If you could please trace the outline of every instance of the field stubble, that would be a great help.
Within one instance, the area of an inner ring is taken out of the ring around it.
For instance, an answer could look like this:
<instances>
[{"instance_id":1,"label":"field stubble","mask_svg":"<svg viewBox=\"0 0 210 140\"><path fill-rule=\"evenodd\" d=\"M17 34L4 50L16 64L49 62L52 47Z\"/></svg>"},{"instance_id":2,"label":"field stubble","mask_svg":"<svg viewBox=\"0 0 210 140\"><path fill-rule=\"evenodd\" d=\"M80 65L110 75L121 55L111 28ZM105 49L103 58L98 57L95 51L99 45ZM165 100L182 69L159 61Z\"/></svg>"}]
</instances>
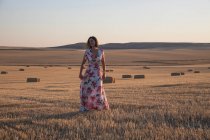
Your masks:
<instances>
[{"instance_id":1,"label":"field stubble","mask_svg":"<svg viewBox=\"0 0 210 140\"><path fill-rule=\"evenodd\" d=\"M30 66L32 67L24 67L25 71L18 71L21 66L1 66L0 69L8 71L8 75L0 75L0 139L96 139L210 139L210 71L205 67L192 67L202 72L198 74L187 72L187 67L152 67L146 70L141 67L109 67L115 71L106 74L116 78L116 83L112 84L104 84L106 93L110 106L110 110L104 111L91 111L82 113L78 112L79 108L79 82L78 73L79 67L72 67L72 69L67 69L67 67L47 67L49 68ZM122 79L121 74L145 74L145 79ZM26 78L30 76L38 77L41 81L37 83L27 83ZM184 76L172 77L169 74L174 71L182 71L186 73Z\"/></svg>"}]
</instances>

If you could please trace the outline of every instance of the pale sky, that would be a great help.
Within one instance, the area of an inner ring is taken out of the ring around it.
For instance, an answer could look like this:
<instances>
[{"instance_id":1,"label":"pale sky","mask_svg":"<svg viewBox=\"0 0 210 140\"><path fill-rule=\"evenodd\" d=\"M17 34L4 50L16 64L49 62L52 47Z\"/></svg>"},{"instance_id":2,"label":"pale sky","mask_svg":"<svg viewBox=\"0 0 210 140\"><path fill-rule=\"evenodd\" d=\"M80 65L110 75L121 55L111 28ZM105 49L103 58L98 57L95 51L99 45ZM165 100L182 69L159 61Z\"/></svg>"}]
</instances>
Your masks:
<instances>
[{"instance_id":1,"label":"pale sky","mask_svg":"<svg viewBox=\"0 0 210 140\"><path fill-rule=\"evenodd\" d=\"M97 37L100 44L109 43L143 42L210 42L210 0L0 0L0 46L15 46L38 47L58 46L80 42L86 42L89 36L93 35Z\"/></svg>"}]
</instances>

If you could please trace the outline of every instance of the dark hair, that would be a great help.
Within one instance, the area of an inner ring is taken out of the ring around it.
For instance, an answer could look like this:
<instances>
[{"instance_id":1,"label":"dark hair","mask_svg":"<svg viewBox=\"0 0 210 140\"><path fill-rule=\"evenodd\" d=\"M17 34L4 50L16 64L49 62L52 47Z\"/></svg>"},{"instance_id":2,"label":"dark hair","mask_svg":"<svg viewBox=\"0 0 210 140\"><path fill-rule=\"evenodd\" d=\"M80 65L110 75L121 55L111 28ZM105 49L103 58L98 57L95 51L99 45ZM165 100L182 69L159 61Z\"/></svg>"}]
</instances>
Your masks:
<instances>
[{"instance_id":1,"label":"dark hair","mask_svg":"<svg viewBox=\"0 0 210 140\"><path fill-rule=\"evenodd\" d=\"M98 46L98 41L96 37L92 36L88 38L86 46L88 47L86 48L92 48L92 46L90 44L89 40L92 39L95 41L95 46L98 47L99 45Z\"/></svg>"}]
</instances>

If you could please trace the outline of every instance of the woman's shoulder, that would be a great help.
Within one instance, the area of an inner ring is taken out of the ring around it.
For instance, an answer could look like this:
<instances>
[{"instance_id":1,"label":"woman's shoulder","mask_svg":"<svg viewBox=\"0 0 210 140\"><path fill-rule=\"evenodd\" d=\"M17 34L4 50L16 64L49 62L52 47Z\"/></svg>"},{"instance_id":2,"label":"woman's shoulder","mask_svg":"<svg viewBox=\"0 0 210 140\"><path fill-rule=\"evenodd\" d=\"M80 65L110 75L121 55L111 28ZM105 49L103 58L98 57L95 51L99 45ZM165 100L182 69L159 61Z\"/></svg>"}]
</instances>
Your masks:
<instances>
[{"instance_id":1,"label":"woman's shoulder","mask_svg":"<svg viewBox=\"0 0 210 140\"><path fill-rule=\"evenodd\" d=\"M103 52L105 50L103 48L99 48L99 50Z\"/></svg>"},{"instance_id":2,"label":"woman's shoulder","mask_svg":"<svg viewBox=\"0 0 210 140\"><path fill-rule=\"evenodd\" d=\"M85 51L89 51L90 49L91 48L86 48Z\"/></svg>"},{"instance_id":3,"label":"woman's shoulder","mask_svg":"<svg viewBox=\"0 0 210 140\"><path fill-rule=\"evenodd\" d=\"M100 54L104 55L102 54L104 54L104 49L103 48L99 48L100 52Z\"/></svg>"},{"instance_id":4,"label":"woman's shoulder","mask_svg":"<svg viewBox=\"0 0 210 140\"><path fill-rule=\"evenodd\" d=\"M85 51L85 52L89 52L90 50L90 48L86 48Z\"/></svg>"}]
</instances>

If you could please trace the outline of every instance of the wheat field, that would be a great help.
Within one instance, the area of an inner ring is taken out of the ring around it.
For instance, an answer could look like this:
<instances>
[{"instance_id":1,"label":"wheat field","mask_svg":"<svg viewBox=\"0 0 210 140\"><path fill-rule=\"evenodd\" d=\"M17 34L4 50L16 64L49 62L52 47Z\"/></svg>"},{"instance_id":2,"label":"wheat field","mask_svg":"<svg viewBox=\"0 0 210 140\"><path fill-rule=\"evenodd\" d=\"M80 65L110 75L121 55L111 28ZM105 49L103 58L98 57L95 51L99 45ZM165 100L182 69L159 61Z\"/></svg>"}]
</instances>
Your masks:
<instances>
[{"instance_id":1,"label":"wheat field","mask_svg":"<svg viewBox=\"0 0 210 140\"><path fill-rule=\"evenodd\" d=\"M0 139L10 140L13 139L57 139L61 140L66 139L123 139L181 139L210 139L210 72L209 65L188 65L186 66L151 66L150 69L145 69L141 66L111 66L106 69L113 69L113 72L107 72L107 76L112 76L116 78L116 83L110 84L104 84L107 98L110 105L110 110L100 111L79 112L79 87L80 81L78 77L79 66L71 66L71 70L66 66L53 66L49 67L37 66L0 66L1 71L7 71L9 74L0 74ZM145 79L123 79L122 74L131 74L129 75L141 74L145 74ZM27 77L35 77L40 78L40 82L34 83L26 83ZM171 72L183 72L186 74L181 76L170 76ZM21 67L25 71L18 71ZM195 69L201 73L194 73ZM192 72L187 71L192 68Z\"/></svg>"}]
</instances>

